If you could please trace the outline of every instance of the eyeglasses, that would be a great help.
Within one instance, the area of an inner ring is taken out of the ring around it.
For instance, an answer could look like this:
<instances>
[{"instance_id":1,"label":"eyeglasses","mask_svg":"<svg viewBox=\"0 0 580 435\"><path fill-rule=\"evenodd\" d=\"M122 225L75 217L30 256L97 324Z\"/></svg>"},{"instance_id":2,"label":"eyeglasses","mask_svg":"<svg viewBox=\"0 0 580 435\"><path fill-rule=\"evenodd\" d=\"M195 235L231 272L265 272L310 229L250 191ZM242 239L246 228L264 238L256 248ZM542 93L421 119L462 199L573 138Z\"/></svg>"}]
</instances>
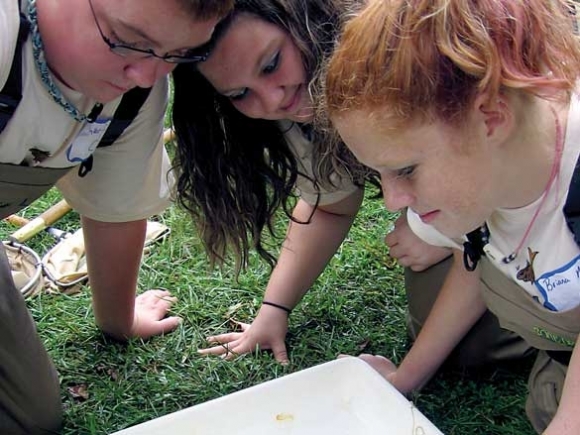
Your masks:
<instances>
[{"instance_id":1,"label":"eyeglasses","mask_svg":"<svg viewBox=\"0 0 580 435\"><path fill-rule=\"evenodd\" d=\"M161 59L166 62L171 63L187 63L202 62L206 60L208 55L205 49L203 53L199 53L200 48L187 50L184 54L175 54L167 53L163 55L158 55L152 48L142 49L125 44L112 42L109 38L105 36L102 30L93 7L92 0L88 0L95 23L102 38L112 52L123 57L131 57L146 58L153 57Z\"/></svg>"}]
</instances>

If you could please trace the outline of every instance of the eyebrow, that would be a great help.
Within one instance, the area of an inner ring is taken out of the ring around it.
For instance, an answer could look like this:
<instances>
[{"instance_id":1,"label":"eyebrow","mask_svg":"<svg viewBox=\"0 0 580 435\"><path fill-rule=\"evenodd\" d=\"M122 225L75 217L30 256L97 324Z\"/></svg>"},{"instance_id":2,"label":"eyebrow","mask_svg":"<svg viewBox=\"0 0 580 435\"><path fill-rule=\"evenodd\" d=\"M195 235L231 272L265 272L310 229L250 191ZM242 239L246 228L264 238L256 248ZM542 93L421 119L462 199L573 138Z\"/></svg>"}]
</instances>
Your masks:
<instances>
[{"instance_id":1,"label":"eyebrow","mask_svg":"<svg viewBox=\"0 0 580 435\"><path fill-rule=\"evenodd\" d=\"M158 48L162 46L162 44L150 36L144 31L139 28L134 26L119 19L116 19L116 21L120 26L142 38L154 48ZM195 46L188 46L179 48L171 51L171 53L198 49L199 48L206 44L202 43L201 45Z\"/></svg>"},{"instance_id":2,"label":"eyebrow","mask_svg":"<svg viewBox=\"0 0 580 435\"><path fill-rule=\"evenodd\" d=\"M115 18L114 22L121 26L125 29L133 33L142 38L153 45L160 48L161 44L141 29L137 27L118 18Z\"/></svg>"}]
</instances>

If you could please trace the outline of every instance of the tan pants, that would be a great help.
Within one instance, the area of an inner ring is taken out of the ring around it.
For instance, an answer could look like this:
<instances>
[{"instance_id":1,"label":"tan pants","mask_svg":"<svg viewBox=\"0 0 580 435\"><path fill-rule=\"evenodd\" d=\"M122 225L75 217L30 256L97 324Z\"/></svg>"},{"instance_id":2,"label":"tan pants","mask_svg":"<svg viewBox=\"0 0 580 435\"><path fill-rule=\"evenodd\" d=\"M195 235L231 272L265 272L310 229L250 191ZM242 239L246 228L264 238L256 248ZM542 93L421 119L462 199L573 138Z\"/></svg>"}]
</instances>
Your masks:
<instances>
[{"instance_id":1,"label":"tan pants","mask_svg":"<svg viewBox=\"0 0 580 435\"><path fill-rule=\"evenodd\" d=\"M58 377L50 359L39 338L33 321L28 311L23 297L14 286L4 248L0 245L0 434L5 435L58 433L61 426L62 414L60 392Z\"/></svg>"},{"instance_id":2,"label":"tan pants","mask_svg":"<svg viewBox=\"0 0 580 435\"><path fill-rule=\"evenodd\" d=\"M543 433L555 415L558 408L567 372L567 366L559 363L548 356L545 351L540 351L530 374L528 382L528 388L529 392L526 403L526 413L535 430L539 434Z\"/></svg>"},{"instance_id":3,"label":"tan pants","mask_svg":"<svg viewBox=\"0 0 580 435\"><path fill-rule=\"evenodd\" d=\"M540 350L529 377L528 384L529 393L526 405L526 412L532 424L538 433L542 433L553 418L558 407L568 366L556 361L545 352L557 351L561 354L571 352L580 330L580 307L561 312L550 311L538 303L514 282L498 272L489 261L485 260L481 262L482 278L487 284L483 295L487 305L498 317L502 325L517 332L529 343Z\"/></svg>"},{"instance_id":4,"label":"tan pants","mask_svg":"<svg viewBox=\"0 0 580 435\"><path fill-rule=\"evenodd\" d=\"M20 292L14 286L7 257L0 243L0 435L41 434L58 433L62 420L62 410L58 377L50 359L39 338L35 326ZM43 194L71 169L69 168L55 169L23 166L0 163L0 219L16 212Z\"/></svg>"},{"instance_id":5,"label":"tan pants","mask_svg":"<svg viewBox=\"0 0 580 435\"><path fill-rule=\"evenodd\" d=\"M448 359L446 364L456 367L465 368L476 367L491 363L510 360L525 357L536 351L517 334L500 327L498 320L491 312L487 311L462 340ZM422 272L414 272L409 269L405 269L405 282L409 311L407 319L408 335L414 340L421 329L437 297L452 262L452 256L441 262ZM482 282L482 286L486 285Z\"/></svg>"}]
</instances>

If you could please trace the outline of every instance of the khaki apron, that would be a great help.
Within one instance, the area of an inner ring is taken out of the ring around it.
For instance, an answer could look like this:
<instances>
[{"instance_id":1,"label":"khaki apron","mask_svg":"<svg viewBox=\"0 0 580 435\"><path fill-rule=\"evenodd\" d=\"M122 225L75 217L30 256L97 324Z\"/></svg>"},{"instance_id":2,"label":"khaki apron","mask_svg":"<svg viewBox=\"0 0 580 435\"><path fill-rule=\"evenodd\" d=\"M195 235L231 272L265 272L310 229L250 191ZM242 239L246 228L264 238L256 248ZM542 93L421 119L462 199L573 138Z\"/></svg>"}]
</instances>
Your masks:
<instances>
[{"instance_id":1,"label":"khaki apron","mask_svg":"<svg viewBox=\"0 0 580 435\"><path fill-rule=\"evenodd\" d=\"M29 205L53 187L59 179L71 170L71 168L61 168L57 169L22 166L9 164L0 164L0 219L4 218L16 212Z\"/></svg>"},{"instance_id":2,"label":"khaki apron","mask_svg":"<svg viewBox=\"0 0 580 435\"><path fill-rule=\"evenodd\" d=\"M532 355L536 351L517 334L500 327L498 320L490 311L486 311L484 314L455 348L453 352L446 360L446 366L461 368L468 368L479 367L489 364L522 358ZM453 261L453 257L451 256L421 272L414 272L407 268L405 270L405 287L408 303L407 328L410 339L415 340L433 306ZM502 273L494 268L486 272L493 275ZM480 287L485 288L486 284L482 278L480 282Z\"/></svg>"},{"instance_id":3,"label":"khaki apron","mask_svg":"<svg viewBox=\"0 0 580 435\"><path fill-rule=\"evenodd\" d=\"M501 326L517 333L532 346L540 350L528 381L529 393L525 409L531 422L538 433L543 432L554 416L559 403L567 370L567 364L580 330L580 306L564 312L550 311L537 302L516 283L501 273L491 273L491 268L496 269L487 259L483 258L480 264L482 271L482 278L485 282L483 297L488 307L498 318Z\"/></svg>"},{"instance_id":4,"label":"khaki apron","mask_svg":"<svg viewBox=\"0 0 580 435\"><path fill-rule=\"evenodd\" d=\"M3 246L0 243L0 434L41 434L52 433L60 428L62 417L60 390L57 373L38 335L33 321L27 309L24 299L13 283L9 265ZM54 169L27 167L0 163L0 218L4 218L28 205L47 191L72 168Z\"/></svg>"}]
</instances>

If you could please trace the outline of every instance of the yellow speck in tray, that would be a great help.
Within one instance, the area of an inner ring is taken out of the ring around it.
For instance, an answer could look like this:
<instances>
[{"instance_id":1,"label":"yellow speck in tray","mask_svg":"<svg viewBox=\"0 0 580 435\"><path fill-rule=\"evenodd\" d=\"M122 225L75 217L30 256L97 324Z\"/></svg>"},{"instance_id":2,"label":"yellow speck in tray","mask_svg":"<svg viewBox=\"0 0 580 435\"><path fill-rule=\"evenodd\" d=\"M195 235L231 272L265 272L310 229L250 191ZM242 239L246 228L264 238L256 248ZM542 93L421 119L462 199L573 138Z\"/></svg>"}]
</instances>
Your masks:
<instances>
[{"instance_id":1,"label":"yellow speck in tray","mask_svg":"<svg viewBox=\"0 0 580 435\"><path fill-rule=\"evenodd\" d=\"M294 420L294 416L291 414L281 413L276 415L276 420L279 421L292 421Z\"/></svg>"}]
</instances>

